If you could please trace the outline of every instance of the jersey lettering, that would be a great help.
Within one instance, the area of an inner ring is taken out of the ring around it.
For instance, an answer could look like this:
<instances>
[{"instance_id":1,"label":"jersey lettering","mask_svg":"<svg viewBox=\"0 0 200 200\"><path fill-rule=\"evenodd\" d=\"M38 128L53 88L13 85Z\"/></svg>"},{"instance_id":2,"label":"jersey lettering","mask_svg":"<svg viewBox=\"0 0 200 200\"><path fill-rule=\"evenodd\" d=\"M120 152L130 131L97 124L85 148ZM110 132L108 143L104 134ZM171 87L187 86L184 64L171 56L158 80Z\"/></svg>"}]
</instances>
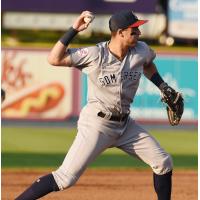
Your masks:
<instances>
[{"instance_id":1,"label":"jersey lettering","mask_svg":"<svg viewBox=\"0 0 200 200\"><path fill-rule=\"evenodd\" d=\"M112 83L116 83L117 80L115 74L111 74L110 76L111 80Z\"/></svg>"},{"instance_id":2,"label":"jersey lettering","mask_svg":"<svg viewBox=\"0 0 200 200\"><path fill-rule=\"evenodd\" d=\"M117 81L116 75L114 74L111 74L107 75L103 76L105 77L100 77L99 80L100 84L101 82L101 86L110 85L111 84L115 84Z\"/></svg>"},{"instance_id":3,"label":"jersey lettering","mask_svg":"<svg viewBox=\"0 0 200 200\"><path fill-rule=\"evenodd\" d=\"M108 76L105 76L104 79L106 83L106 84L110 84L110 80Z\"/></svg>"},{"instance_id":4,"label":"jersey lettering","mask_svg":"<svg viewBox=\"0 0 200 200\"><path fill-rule=\"evenodd\" d=\"M141 72L135 71L124 71L123 73L122 71L121 78L123 80L129 80L134 81L138 80L141 76Z\"/></svg>"}]
</instances>

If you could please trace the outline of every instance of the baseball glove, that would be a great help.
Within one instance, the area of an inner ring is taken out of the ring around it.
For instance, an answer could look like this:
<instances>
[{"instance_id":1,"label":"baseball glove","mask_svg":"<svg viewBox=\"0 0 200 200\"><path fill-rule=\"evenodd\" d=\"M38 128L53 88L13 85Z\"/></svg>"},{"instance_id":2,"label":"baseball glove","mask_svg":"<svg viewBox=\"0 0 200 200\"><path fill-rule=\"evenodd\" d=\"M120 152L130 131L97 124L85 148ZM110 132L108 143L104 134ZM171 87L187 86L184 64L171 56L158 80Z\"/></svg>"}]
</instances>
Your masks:
<instances>
[{"instance_id":1,"label":"baseball glove","mask_svg":"<svg viewBox=\"0 0 200 200\"><path fill-rule=\"evenodd\" d=\"M184 109L184 100L181 94L182 93L177 92L172 88L170 86L166 85L161 91L161 97L162 95L161 101L165 103L166 104L166 108L169 121L172 126L177 125L178 125L181 119Z\"/></svg>"}]
</instances>

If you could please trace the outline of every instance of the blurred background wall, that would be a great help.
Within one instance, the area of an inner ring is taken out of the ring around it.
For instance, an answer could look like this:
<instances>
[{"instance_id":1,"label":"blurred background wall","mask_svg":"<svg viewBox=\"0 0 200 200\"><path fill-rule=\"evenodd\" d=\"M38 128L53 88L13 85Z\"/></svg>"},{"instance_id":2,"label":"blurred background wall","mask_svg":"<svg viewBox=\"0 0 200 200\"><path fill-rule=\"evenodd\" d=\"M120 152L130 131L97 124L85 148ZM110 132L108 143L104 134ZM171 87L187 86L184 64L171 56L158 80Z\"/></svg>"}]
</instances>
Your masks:
<instances>
[{"instance_id":1,"label":"blurred background wall","mask_svg":"<svg viewBox=\"0 0 200 200\"><path fill-rule=\"evenodd\" d=\"M144 0L75 0L71 1L61 0L42 0L38 1L32 0L27 1L23 0L2 0L2 68L1 72L2 78L2 86L7 92L6 100L2 105L2 120L66 121L78 116L81 108L86 104L87 96L87 83L85 75L81 74L78 70L66 68L59 68L51 67L47 62L47 56L50 49L59 38L72 24L75 18L84 10L90 10L95 14L96 18L88 30L78 35L72 42L71 47L94 45L97 42L109 39L108 19L113 13L123 9L131 9L142 19L148 19L149 23L141 27L142 35L142 39L152 46L157 53L155 61L161 74L168 83L173 87L181 91L185 99L185 111L183 117L182 123L185 124L197 125L198 115L198 91L197 46L198 31L197 30L197 0L170 0L166 1L158 0L149 0L148 3ZM145 123L167 123L167 116L165 112L165 108L160 102L160 95L158 90L147 80L142 77L139 90L134 103L131 108L131 114L137 119Z\"/></svg>"}]
</instances>

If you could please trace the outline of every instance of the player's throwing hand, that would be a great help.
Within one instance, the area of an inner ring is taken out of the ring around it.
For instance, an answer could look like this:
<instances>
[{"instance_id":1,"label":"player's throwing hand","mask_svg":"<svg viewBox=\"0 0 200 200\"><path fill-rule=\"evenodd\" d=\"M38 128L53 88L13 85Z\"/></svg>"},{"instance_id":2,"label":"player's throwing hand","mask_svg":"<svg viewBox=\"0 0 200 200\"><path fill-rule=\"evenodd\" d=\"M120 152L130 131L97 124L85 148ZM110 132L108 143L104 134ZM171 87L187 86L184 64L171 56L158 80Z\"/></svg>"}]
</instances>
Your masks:
<instances>
[{"instance_id":1,"label":"player's throwing hand","mask_svg":"<svg viewBox=\"0 0 200 200\"><path fill-rule=\"evenodd\" d=\"M83 11L80 16L76 19L72 27L78 31L79 32L84 30L87 29L87 28L94 18L94 16L92 12L88 11ZM87 18L89 18L92 20L83 20Z\"/></svg>"}]
</instances>

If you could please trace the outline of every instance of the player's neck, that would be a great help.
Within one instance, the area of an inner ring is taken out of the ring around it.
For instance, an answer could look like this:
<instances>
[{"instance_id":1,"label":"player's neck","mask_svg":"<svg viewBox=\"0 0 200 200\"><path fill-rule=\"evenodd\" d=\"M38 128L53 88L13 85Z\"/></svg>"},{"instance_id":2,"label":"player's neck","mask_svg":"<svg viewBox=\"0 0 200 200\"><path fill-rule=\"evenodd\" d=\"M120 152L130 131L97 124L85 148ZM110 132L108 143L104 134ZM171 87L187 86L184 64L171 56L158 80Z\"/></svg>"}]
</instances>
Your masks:
<instances>
[{"instance_id":1,"label":"player's neck","mask_svg":"<svg viewBox=\"0 0 200 200\"><path fill-rule=\"evenodd\" d=\"M121 45L123 44L120 45L119 40L118 42L111 39L111 40L108 44L108 48L111 53L121 61L123 60L126 55L128 51L129 47L125 46Z\"/></svg>"}]
</instances>

